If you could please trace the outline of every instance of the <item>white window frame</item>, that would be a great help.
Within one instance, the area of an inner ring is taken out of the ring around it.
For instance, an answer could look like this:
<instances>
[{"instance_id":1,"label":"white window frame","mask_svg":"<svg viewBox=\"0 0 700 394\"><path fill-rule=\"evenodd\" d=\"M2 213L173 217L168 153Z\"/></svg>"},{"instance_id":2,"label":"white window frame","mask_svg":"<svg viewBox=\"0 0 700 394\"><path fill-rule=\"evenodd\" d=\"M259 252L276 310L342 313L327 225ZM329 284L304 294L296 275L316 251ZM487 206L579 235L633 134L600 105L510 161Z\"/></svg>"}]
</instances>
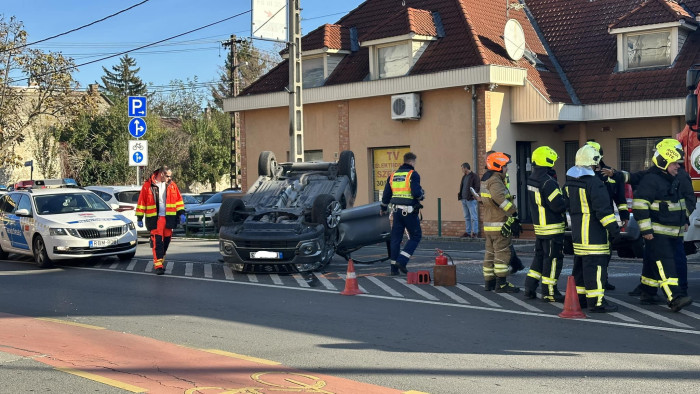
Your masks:
<instances>
[{"instance_id":1,"label":"white window frame","mask_svg":"<svg viewBox=\"0 0 700 394\"><path fill-rule=\"evenodd\" d=\"M327 68L325 58L322 54L321 56L315 56L302 59L302 78L303 88L310 88L323 86L327 77ZM321 64L321 68L322 72L320 84L312 86L308 85L306 79L307 73L303 71L304 64L309 64L310 61L319 61L320 59Z\"/></svg>"},{"instance_id":2,"label":"white window frame","mask_svg":"<svg viewBox=\"0 0 700 394\"><path fill-rule=\"evenodd\" d=\"M372 80L384 79L405 76L410 70L412 66L412 52L411 41L403 41L399 42L395 42L373 46L371 52L370 74ZM380 76L379 65L379 53L381 49L392 47L398 47L402 46L405 48L407 56L407 66L406 73L400 75Z\"/></svg>"},{"instance_id":3,"label":"white window frame","mask_svg":"<svg viewBox=\"0 0 700 394\"><path fill-rule=\"evenodd\" d=\"M678 28L659 30L652 31L638 32L625 34L623 39L624 63L624 70L634 70L659 67L666 67L671 65L678 52ZM669 37L669 46L670 55L667 62L660 64L656 64L652 65L631 67L629 64L629 49L628 45L630 37L635 37L654 34L661 34L666 33Z\"/></svg>"},{"instance_id":4,"label":"white window frame","mask_svg":"<svg viewBox=\"0 0 700 394\"><path fill-rule=\"evenodd\" d=\"M679 28L692 31L698 28L682 21L672 22L650 25L611 29L609 31L610 34L615 34L617 41L617 53L618 71L642 70L659 67L668 67L672 65L679 53ZM670 33L670 63L664 65L660 65L629 68L628 63L627 37L643 34L660 33L658 32L666 32Z\"/></svg>"}]
</instances>

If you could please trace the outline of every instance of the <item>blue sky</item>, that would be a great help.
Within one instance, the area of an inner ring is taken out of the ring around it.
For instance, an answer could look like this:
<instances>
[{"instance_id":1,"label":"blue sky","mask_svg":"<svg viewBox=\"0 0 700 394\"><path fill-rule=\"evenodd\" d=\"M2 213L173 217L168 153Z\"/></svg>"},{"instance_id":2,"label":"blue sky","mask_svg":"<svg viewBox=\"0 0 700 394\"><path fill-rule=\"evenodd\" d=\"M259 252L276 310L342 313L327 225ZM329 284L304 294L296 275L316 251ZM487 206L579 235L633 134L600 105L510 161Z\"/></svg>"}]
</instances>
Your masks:
<instances>
[{"instance_id":1,"label":"blue sky","mask_svg":"<svg viewBox=\"0 0 700 394\"><path fill-rule=\"evenodd\" d=\"M249 10L251 6L251 0L151 0L141 5L104 21L75 32L38 44L33 47L47 51L60 52L73 58L77 64L84 63L180 34ZM239 17L143 50L130 53L141 69L139 75L144 82L159 86L167 85L173 79L187 80L197 76L200 83L217 79L219 66L223 65L227 49L221 47L220 42L227 39L232 34L242 37L250 36L251 14L247 13ZM100 19L141 2L142 0L20 0L16 1L4 1L0 11L7 22L12 15L23 22L29 42L40 40L78 27ZM333 23L364 1L360 0L331 1L327 0L302 0L302 33L306 34L324 23ZM84 87L99 80L103 74L102 65L110 71L112 66L118 64L119 56L81 67L72 75ZM273 43L265 41L256 41L255 45L266 51L274 51Z\"/></svg>"}]
</instances>

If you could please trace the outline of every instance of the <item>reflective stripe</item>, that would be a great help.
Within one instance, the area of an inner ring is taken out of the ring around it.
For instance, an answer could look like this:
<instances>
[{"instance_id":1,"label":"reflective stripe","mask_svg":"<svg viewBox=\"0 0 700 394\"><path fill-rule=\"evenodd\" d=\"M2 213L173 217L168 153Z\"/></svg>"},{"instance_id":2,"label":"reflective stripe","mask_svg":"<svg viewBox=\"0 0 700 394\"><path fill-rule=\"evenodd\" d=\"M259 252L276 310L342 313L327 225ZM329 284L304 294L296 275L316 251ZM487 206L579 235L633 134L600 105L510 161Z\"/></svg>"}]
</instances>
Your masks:
<instances>
[{"instance_id":1,"label":"reflective stripe","mask_svg":"<svg viewBox=\"0 0 700 394\"><path fill-rule=\"evenodd\" d=\"M506 275L509 271L509 268L507 264L498 263L494 263L494 273L498 275L498 274L502 274L506 273Z\"/></svg>"},{"instance_id":2,"label":"reflective stripe","mask_svg":"<svg viewBox=\"0 0 700 394\"><path fill-rule=\"evenodd\" d=\"M586 245L589 244L589 240L590 212L586 196L585 189L579 188L579 195L582 212L582 227L581 231L582 237L582 245Z\"/></svg>"},{"instance_id":3,"label":"reflective stripe","mask_svg":"<svg viewBox=\"0 0 700 394\"><path fill-rule=\"evenodd\" d=\"M541 278L541 274L538 272L532 269L530 269L527 275L529 277L531 277L539 281Z\"/></svg>"},{"instance_id":4,"label":"reflective stripe","mask_svg":"<svg viewBox=\"0 0 700 394\"><path fill-rule=\"evenodd\" d=\"M609 244L588 244L586 245L574 243L573 246L575 255L583 256L584 255L602 255L609 254L610 252Z\"/></svg>"},{"instance_id":5,"label":"reflective stripe","mask_svg":"<svg viewBox=\"0 0 700 394\"><path fill-rule=\"evenodd\" d=\"M652 222L651 227L655 233L671 236L678 236L683 234L683 227L677 226L673 226L663 225L659 223Z\"/></svg>"},{"instance_id":6,"label":"reflective stripe","mask_svg":"<svg viewBox=\"0 0 700 394\"><path fill-rule=\"evenodd\" d=\"M484 231L500 232L505 222L485 222L483 223L484 227Z\"/></svg>"},{"instance_id":7,"label":"reflective stripe","mask_svg":"<svg viewBox=\"0 0 700 394\"><path fill-rule=\"evenodd\" d=\"M659 281L654 279L643 276L641 276L641 283L648 286L653 287L659 287Z\"/></svg>"},{"instance_id":8,"label":"reflective stripe","mask_svg":"<svg viewBox=\"0 0 700 394\"><path fill-rule=\"evenodd\" d=\"M400 253L401 255L406 257L408 258L412 257L410 256L412 255L404 251L401 251Z\"/></svg>"},{"instance_id":9,"label":"reflective stripe","mask_svg":"<svg viewBox=\"0 0 700 394\"><path fill-rule=\"evenodd\" d=\"M618 210L628 210L628 208L627 204L619 204L618 206Z\"/></svg>"},{"instance_id":10,"label":"reflective stripe","mask_svg":"<svg viewBox=\"0 0 700 394\"><path fill-rule=\"evenodd\" d=\"M600 220L601 223L604 227L611 223L616 221L614 214L609 214L611 215L606 216Z\"/></svg>"},{"instance_id":11,"label":"reflective stripe","mask_svg":"<svg viewBox=\"0 0 700 394\"><path fill-rule=\"evenodd\" d=\"M553 285L557 283L558 282L554 279L549 277L544 277L543 275L542 280L542 284L549 285Z\"/></svg>"},{"instance_id":12,"label":"reflective stripe","mask_svg":"<svg viewBox=\"0 0 700 394\"><path fill-rule=\"evenodd\" d=\"M392 192L393 197L401 198L405 198L412 199L413 197L411 191L410 180L413 170L406 172L396 172L391 175L390 184Z\"/></svg>"},{"instance_id":13,"label":"reflective stripe","mask_svg":"<svg viewBox=\"0 0 700 394\"><path fill-rule=\"evenodd\" d=\"M670 290L670 285L678 286L678 282L677 278L667 278L661 261L657 259L656 263L661 280L659 281L659 285L663 290L666 294L668 300L671 301L673 298L673 293L671 289Z\"/></svg>"},{"instance_id":14,"label":"reflective stripe","mask_svg":"<svg viewBox=\"0 0 700 394\"><path fill-rule=\"evenodd\" d=\"M577 293L577 294L582 295L582 294L586 294L586 290L585 287L579 286L576 287Z\"/></svg>"},{"instance_id":15,"label":"reflective stripe","mask_svg":"<svg viewBox=\"0 0 700 394\"><path fill-rule=\"evenodd\" d=\"M608 183L615 184L616 182L614 179L610 178L608 178L607 181Z\"/></svg>"},{"instance_id":16,"label":"reflective stripe","mask_svg":"<svg viewBox=\"0 0 700 394\"><path fill-rule=\"evenodd\" d=\"M648 210L650 205L650 204L647 200L639 199L633 199L633 202L632 206L633 210Z\"/></svg>"},{"instance_id":17,"label":"reflective stripe","mask_svg":"<svg viewBox=\"0 0 700 394\"><path fill-rule=\"evenodd\" d=\"M565 225L562 221L562 223L558 223L546 225L536 225L538 224L533 225L534 229L536 235L548 235L559 234L564 233L565 229Z\"/></svg>"},{"instance_id":18,"label":"reflective stripe","mask_svg":"<svg viewBox=\"0 0 700 394\"><path fill-rule=\"evenodd\" d=\"M534 192L535 202L538 210L538 214L539 224L543 226L547 225L546 218L546 213L542 203L540 190L537 188L532 187ZM529 189L532 186L528 186Z\"/></svg>"},{"instance_id":19,"label":"reflective stripe","mask_svg":"<svg viewBox=\"0 0 700 394\"><path fill-rule=\"evenodd\" d=\"M648 218L637 221L640 228L640 230L644 231L647 230L651 230L652 228L651 219Z\"/></svg>"},{"instance_id":20,"label":"reflective stripe","mask_svg":"<svg viewBox=\"0 0 700 394\"><path fill-rule=\"evenodd\" d=\"M630 179L630 173L626 171L622 171L625 183L629 183Z\"/></svg>"},{"instance_id":21,"label":"reflective stripe","mask_svg":"<svg viewBox=\"0 0 700 394\"><path fill-rule=\"evenodd\" d=\"M505 211L509 211L508 210L512 205L512 204L509 200L505 200L498 206Z\"/></svg>"},{"instance_id":22,"label":"reflective stripe","mask_svg":"<svg viewBox=\"0 0 700 394\"><path fill-rule=\"evenodd\" d=\"M656 200L650 205L650 209L655 211L659 211L661 202L662 203L666 203L668 206L668 210L671 211L679 211L685 209L685 206L684 201L676 203L669 202L667 201Z\"/></svg>"},{"instance_id":23,"label":"reflective stripe","mask_svg":"<svg viewBox=\"0 0 700 394\"><path fill-rule=\"evenodd\" d=\"M558 188L554 190L547 198L550 202L554 200L553 199L558 195L560 195L562 194L560 189Z\"/></svg>"},{"instance_id":24,"label":"reflective stripe","mask_svg":"<svg viewBox=\"0 0 700 394\"><path fill-rule=\"evenodd\" d=\"M490 193L482 192L480 194L481 197L491 198L491 194Z\"/></svg>"}]
</instances>

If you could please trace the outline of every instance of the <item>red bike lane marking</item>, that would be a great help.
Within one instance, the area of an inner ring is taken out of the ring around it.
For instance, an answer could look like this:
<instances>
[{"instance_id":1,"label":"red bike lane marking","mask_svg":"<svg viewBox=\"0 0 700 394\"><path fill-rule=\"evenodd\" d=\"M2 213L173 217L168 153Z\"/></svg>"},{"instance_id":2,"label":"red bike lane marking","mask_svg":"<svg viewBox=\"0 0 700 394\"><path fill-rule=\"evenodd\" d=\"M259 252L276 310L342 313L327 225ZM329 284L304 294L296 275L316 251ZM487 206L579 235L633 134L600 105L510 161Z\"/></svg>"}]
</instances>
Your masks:
<instances>
[{"instance_id":1,"label":"red bike lane marking","mask_svg":"<svg viewBox=\"0 0 700 394\"><path fill-rule=\"evenodd\" d=\"M71 324L0 313L0 351L30 358L64 371L88 378L92 375L102 379L93 379L135 392L164 393L201 393L205 394L309 392L324 393L401 393L402 391L336 377L292 369L272 362L248 357L241 359L226 356L227 352L194 349L150 338L103 329Z\"/></svg>"}]
</instances>

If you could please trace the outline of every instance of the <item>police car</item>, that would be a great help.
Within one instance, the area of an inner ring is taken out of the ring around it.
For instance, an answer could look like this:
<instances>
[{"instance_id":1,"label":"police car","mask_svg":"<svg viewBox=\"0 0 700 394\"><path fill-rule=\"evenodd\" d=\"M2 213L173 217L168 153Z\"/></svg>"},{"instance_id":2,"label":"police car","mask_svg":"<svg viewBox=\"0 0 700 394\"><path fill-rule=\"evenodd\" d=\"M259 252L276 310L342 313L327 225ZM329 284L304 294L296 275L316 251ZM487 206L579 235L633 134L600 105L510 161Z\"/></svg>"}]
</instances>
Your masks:
<instances>
[{"instance_id":1,"label":"police car","mask_svg":"<svg viewBox=\"0 0 700 394\"><path fill-rule=\"evenodd\" d=\"M93 192L79 188L52 188L31 189L12 191L0 197L0 259L6 259L10 253L33 256L38 266L43 268L50 267L54 261L81 258L111 256L116 255L121 260L131 260L135 255L137 243L137 234L134 224L129 219L115 211Z\"/></svg>"}]
</instances>

